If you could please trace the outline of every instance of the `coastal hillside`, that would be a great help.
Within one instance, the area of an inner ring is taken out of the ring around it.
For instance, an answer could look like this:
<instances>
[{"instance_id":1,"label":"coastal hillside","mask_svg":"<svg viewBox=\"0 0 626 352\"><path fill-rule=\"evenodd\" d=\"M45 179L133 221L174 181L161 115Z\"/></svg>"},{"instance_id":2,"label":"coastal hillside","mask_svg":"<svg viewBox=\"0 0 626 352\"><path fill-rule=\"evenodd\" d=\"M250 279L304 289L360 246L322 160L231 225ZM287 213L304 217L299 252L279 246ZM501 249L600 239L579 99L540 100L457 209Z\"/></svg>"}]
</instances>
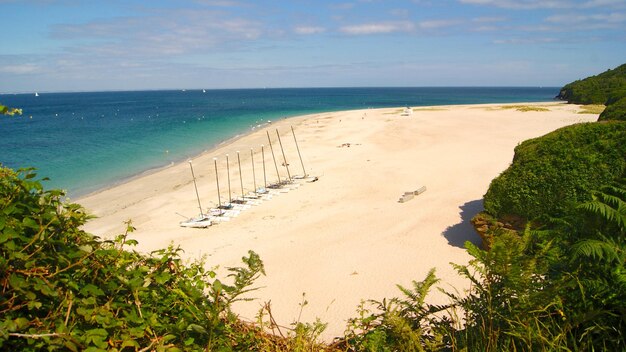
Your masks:
<instances>
[{"instance_id":1,"label":"coastal hillside","mask_svg":"<svg viewBox=\"0 0 626 352\"><path fill-rule=\"evenodd\" d=\"M591 77L569 83L562 88L557 98L575 104L604 104L608 108L600 115L599 120L626 120L626 63L616 68Z\"/></svg>"},{"instance_id":2,"label":"coastal hillside","mask_svg":"<svg viewBox=\"0 0 626 352\"><path fill-rule=\"evenodd\" d=\"M492 182L484 198L485 211L496 217L515 215L527 219L568 215L578 203L591 200L593 190L599 189L616 181L625 176L626 166L626 123L619 121L612 121L605 123L590 123L567 126L541 137L525 141L515 148L515 154L511 166Z\"/></svg>"},{"instance_id":3,"label":"coastal hillside","mask_svg":"<svg viewBox=\"0 0 626 352\"><path fill-rule=\"evenodd\" d=\"M550 319L541 319L548 329L541 329L540 334L560 332L573 338L587 340L583 346L572 344L573 340L563 344L577 350L592 350L599 347L609 350L624 350L626 319L623 304L626 297L626 204L626 121L609 120L626 120L626 64L614 70L566 85L558 96L572 103L585 104L605 103L609 105L598 122L567 126L541 137L525 141L515 148L515 154L511 165L492 181L484 198L484 211L471 219L483 240L483 245L495 263L531 261L522 276L544 277L543 286L529 288L526 304L541 295L552 296L558 309L553 310L545 306L526 306L562 316L561 328L550 327ZM521 241L523 249L514 255L497 258L511 241Z\"/></svg>"}]
</instances>

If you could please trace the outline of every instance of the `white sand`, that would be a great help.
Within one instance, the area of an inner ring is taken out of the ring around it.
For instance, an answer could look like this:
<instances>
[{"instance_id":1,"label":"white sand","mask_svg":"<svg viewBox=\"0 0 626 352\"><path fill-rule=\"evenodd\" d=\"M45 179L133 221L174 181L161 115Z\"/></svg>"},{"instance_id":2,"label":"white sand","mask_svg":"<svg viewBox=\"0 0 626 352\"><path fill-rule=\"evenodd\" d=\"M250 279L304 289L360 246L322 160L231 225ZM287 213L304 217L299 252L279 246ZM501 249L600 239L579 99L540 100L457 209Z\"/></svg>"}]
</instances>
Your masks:
<instances>
[{"instance_id":1,"label":"white sand","mask_svg":"<svg viewBox=\"0 0 626 352\"><path fill-rule=\"evenodd\" d=\"M264 260L267 276L257 281L256 300L236 307L243 318L252 319L263 303L271 300L274 317L286 327L298 317L303 293L309 303L302 313L302 321L312 322L317 317L330 324L323 338L342 335L348 318L356 316L356 309L361 300L398 296L397 283L409 287L412 280L421 280L430 268L435 267L445 289L464 289L469 284L457 275L449 263L467 263L469 257L463 247L464 241L480 242L468 220L482 209L482 198L491 180L506 168L512 159L514 147L523 140L540 136L565 125L596 120L598 115L576 114L580 106L544 102L550 112L522 112L511 109L500 109L501 105L449 106L434 109L416 108L412 116L401 116L402 109L375 109L317 114L285 120L199 156L193 162L203 206L207 208L217 202L213 157L217 156L223 201L227 199L225 153L230 154L232 196L241 194L236 151L241 150L244 188L253 190L249 148L255 148L256 185L263 185L260 145L264 144L268 180L276 181L276 174L267 142L266 130L270 132L276 157L282 161L275 130L279 129L292 174L303 174L289 126L294 126L307 173L319 177L318 182L308 183L243 212L233 220L205 229L179 228L182 218L177 213L193 216L199 213L188 164L184 162L76 201L100 217L87 224L85 230L108 239L124 231L123 221L131 218L137 229L131 236L139 241L138 250L148 251L165 247L172 242L184 249L186 257L195 258L206 255L209 266L229 267L241 265L240 258L252 249ZM400 195L427 186L426 192L405 203L398 203ZM431 302L446 302L444 296L434 291ZM280 166L281 176L286 177L286 169Z\"/></svg>"}]
</instances>

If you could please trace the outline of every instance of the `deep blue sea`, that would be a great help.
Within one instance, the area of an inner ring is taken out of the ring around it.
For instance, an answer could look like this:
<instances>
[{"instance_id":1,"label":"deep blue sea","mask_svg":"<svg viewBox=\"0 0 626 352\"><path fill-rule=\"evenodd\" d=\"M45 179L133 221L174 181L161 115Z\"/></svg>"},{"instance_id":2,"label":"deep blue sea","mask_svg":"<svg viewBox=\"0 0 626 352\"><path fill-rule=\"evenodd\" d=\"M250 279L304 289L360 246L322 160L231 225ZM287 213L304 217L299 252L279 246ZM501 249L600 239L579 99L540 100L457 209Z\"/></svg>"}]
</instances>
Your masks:
<instances>
[{"instance_id":1,"label":"deep blue sea","mask_svg":"<svg viewBox=\"0 0 626 352\"><path fill-rule=\"evenodd\" d=\"M37 167L39 176L51 178L45 184L46 188L59 188L67 190L69 195L78 196L106 187L143 172L165 166L195 155L239 134L248 132L252 127L264 122L304 114L352 109L390 107L465 104L549 101L560 92L558 87L531 88L323 88L277 89L198 90L62 93L0 94L0 104L23 109L23 116L0 116L0 164L16 169L31 166Z\"/></svg>"}]
</instances>

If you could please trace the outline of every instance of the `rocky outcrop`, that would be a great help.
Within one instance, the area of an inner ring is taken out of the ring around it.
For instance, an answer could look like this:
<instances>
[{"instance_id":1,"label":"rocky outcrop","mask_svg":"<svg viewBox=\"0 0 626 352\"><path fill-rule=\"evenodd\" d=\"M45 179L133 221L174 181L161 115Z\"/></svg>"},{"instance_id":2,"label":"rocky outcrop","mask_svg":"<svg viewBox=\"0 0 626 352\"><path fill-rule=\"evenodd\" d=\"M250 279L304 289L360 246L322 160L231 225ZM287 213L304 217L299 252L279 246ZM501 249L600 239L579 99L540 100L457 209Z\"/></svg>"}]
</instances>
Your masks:
<instances>
[{"instance_id":1,"label":"rocky outcrop","mask_svg":"<svg viewBox=\"0 0 626 352\"><path fill-rule=\"evenodd\" d=\"M508 216L502 218L504 219L496 219L484 212L482 212L473 217L471 221L476 231L482 240L482 248L486 250L490 250L493 237L507 232L518 233L523 230L526 224L526 220L518 217Z\"/></svg>"}]
</instances>

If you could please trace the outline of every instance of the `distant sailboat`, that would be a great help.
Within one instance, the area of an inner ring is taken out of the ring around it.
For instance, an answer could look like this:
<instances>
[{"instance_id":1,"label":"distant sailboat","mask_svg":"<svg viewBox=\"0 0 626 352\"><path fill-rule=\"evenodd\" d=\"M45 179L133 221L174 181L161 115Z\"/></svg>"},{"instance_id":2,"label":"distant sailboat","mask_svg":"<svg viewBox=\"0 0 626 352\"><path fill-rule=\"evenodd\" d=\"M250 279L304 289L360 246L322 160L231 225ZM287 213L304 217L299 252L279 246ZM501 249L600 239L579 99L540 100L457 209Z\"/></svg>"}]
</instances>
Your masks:
<instances>
[{"instance_id":1,"label":"distant sailboat","mask_svg":"<svg viewBox=\"0 0 626 352\"><path fill-rule=\"evenodd\" d=\"M35 97L38 97L39 95L36 91L35 93Z\"/></svg>"},{"instance_id":2,"label":"distant sailboat","mask_svg":"<svg viewBox=\"0 0 626 352\"><path fill-rule=\"evenodd\" d=\"M206 93L206 90L204 89L201 91L204 93Z\"/></svg>"}]
</instances>

